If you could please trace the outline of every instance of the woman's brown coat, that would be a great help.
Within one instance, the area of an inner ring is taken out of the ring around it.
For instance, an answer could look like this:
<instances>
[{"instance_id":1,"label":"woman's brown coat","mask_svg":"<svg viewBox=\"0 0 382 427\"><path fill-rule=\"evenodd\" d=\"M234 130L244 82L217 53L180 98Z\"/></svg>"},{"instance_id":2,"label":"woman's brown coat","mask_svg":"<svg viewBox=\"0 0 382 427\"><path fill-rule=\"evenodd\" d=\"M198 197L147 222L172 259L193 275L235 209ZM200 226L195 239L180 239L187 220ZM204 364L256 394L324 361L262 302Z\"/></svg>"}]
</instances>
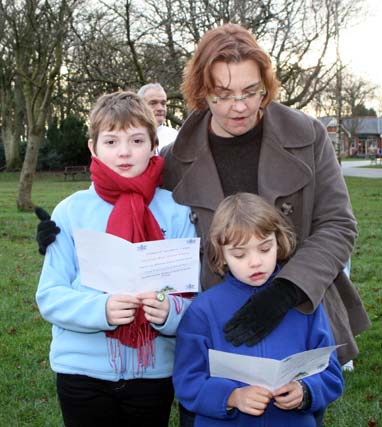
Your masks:
<instances>
[{"instance_id":1,"label":"woman's brown coat","mask_svg":"<svg viewBox=\"0 0 382 427\"><path fill-rule=\"evenodd\" d=\"M358 352L354 336L368 328L369 320L357 291L352 283L342 271L351 254L356 236L356 222L352 212L348 194L331 142L324 127L316 120L300 112L276 103L271 103L265 110L263 120L263 137L259 162L258 179L259 194L282 211L293 224L298 237L298 249L288 263L284 265L278 276L289 280L301 288L310 300L298 308L305 312L312 311L322 301L330 317L336 344L347 344L337 350L341 364L355 357ZM192 207L192 219L202 240L202 247L206 240L214 211L224 197L220 181L208 142L209 111L193 113L184 124L174 144L164 148L161 153L165 159L164 188L171 190L176 202ZM205 290L221 280L211 272L204 256L201 277L202 286ZM245 173L245 171L229 171L229 173Z\"/></svg>"}]
</instances>

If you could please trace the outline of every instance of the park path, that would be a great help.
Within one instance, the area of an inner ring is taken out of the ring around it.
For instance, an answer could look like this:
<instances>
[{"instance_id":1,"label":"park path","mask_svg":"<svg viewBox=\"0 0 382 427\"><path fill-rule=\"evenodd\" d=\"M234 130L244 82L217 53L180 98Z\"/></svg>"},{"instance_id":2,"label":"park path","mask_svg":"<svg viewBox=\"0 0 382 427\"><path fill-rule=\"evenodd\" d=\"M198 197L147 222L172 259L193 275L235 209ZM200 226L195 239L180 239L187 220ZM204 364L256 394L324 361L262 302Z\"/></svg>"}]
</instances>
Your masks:
<instances>
[{"instance_id":1,"label":"park path","mask_svg":"<svg viewBox=\"0 0 382 427\"><path fill-rule=\"evenodd\" d=\"M358 161L346 161L342 162L341 166L344 176L362 177L367 178L382 178L382 168L368 168L364 167L370 165L370 160L360 160Z\"/></svg>"}]
</instances>

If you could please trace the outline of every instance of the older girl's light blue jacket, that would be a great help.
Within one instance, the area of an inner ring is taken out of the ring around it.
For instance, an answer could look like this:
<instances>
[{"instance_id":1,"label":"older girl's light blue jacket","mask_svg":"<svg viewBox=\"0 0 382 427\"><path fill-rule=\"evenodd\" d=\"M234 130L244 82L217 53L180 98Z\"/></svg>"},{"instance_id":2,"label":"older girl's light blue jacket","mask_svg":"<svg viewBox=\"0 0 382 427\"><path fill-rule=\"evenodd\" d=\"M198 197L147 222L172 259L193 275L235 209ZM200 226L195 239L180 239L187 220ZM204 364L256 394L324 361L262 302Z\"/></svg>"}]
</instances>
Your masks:
<instances>
[{"instance_id":1,"label":"older girl's light blue jacket","mask_svg":"<svg viewBox=\"0 0 382 427\"><path fill-rule=\"evenodd\" d=\"M84 229L105 232L108 219L113 207L98 196L92 184L89 189L75 193L59 203L52 214L52 218L61 229L54 243L48 246L36 295L37 304L43 317L52 324L52 341L50 351L50 362L52 370L58 373L87 375L91 377L113 381L133 378L139 376L145 378L164 378L172 375L176 329L190 301L170 296L170 312L164 325L153 325L160 333L155 340L155 364L146 368L143 372L137 373L137 350L120 344L117 340L106 337L105 331L116 329L107 323L105 306L109 295L82 285L79 276L79 267L73 237L73 229ZM150 205L151 210L164 233L165 238L180 238L197 236L195 230L189 219L190 211L188 207L177 204L173 199L171 192L158 188ZM126 258L126 270L130 261Z\"/></svg>"}]
</instances>

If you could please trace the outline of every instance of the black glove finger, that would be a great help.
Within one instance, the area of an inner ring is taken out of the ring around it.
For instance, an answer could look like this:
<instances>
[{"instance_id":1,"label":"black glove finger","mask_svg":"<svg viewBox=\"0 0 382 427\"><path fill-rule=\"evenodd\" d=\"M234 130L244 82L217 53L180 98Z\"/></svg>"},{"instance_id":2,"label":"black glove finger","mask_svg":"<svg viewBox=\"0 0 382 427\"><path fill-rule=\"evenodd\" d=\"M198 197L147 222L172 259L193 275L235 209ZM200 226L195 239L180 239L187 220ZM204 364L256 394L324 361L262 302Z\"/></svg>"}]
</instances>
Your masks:
<instances>
[{"instance_id":1,"label":"black glove finger","mask_svg":"<svg viewBox=\"0 0 382 427\"><path fill-rule=\"evenodd\" d=\"M267 329L263 328L261 328L255 332L253 331L251 335L246 338L245 343L247 346L251 347L255 345L261 341L267 336L269 332Z\"/></svg>"},{"instance_id":2,"label":"black glove finger","mask_svg":"<svg viewBox=\"0 0 382 427\"><path fill-rule=\"evenodd\" d=\"M245 323L241 323L237 325L225 334L230 340L236 336L241 335L247 330L247 326Z\"/></svg>"},{"instance_id":3,"label":"black glove finger","mask_svg":"<svg viewBox=\"0 0 382 427\"><path fill-rule=\"evenodd\" d=\"M231 341L230 341L232 345L236 346L236 347L241 345L245 343L252 338L253 338L253 332L250 330L243 331L243 332L232 337Z\"/></svg>"},{"instance_id":4,"label":"black glove finger","mask_svg":"<svg viewBox=\"0 0 382 427\"><path fill-rule=\"evenodd\" d=\"M240 324L240 320L236 320L238 319L235 317L226 323L223 329L226 334L227 334L234 330Z\"/></svg>"},{"instance_id":5,"label":"black glove finger","mask_svg":"<svg viewBox=\"0 0 382 427\"><path fill-rule=\"evenodd\" d=\"M256 297L252 295L246 302L232 317L224 326L224 332L228 333L229 332L236 329L240 325L244 325L252 321L253 313L259 309L253 304L256 303Z\"/></svg>"},{"instance_id":6,"label":"black glove finger","mask_svg":"<svg viewBox=\"0 0 382 427\"><path fill-rule=\"evenodd\" d=\"M244 344L248 346L253 346L259 342L269 334L268 328L267 328L262 325L258 325L256 329L248 325L247 327L237 328L234 333L232 333L229 340L234 346L238 346Z\"/></svg>"},{"instance_id":7,"label":"black glove finger","mask_svg":"<svg viewBox=\"0 0 382 427\"><path fill-rule=\"evenodd\" d=\"M37 227L36 239L38 243L38 250L41 255L46 255L46 249L51 243L55 241L57 234L61 231L54 221L48 219L45 220L41 220ZM39 214L46 215L50 218L48 214L44 210L40 208Z\"/></svg>"},{"instance_id":8,"label":"black glove finger","mask_svg":"<svg viewBox=\"0 0 382 427\"><path fill-rule=\"evenodd\" d=\"M42 235L43 236L46 234L57 234L61 231L54 221L50 220L44 220L39 223L37 227L37 232L38 236Z\"/></svg>"},{"instance_id":9,"label":"black glove finger","mask_svg":"<svg viewBox=\"0 0 382 427\"><path fill-rule=\"evenodd\" d=\"M48 246L56 240L56 234L54 233L49 234L45 235L41 241L41 244L45 246L46 247Z\"/></svg>"},{"instance_id":10,"label":"black glove finger","mask_svg":"<svg viewBox=\"0 0 382 427\"><path fill-rule=\"evenodd\" d=\"M245 325L253 320L253 309L252 309L245 306L238 311L236 313L225 325L224 328L224 332L228 333L229 332L237 328L241 325Z\"/></svg>"},{"instance_id":11,"label":"black glove finger","mask_svg":"<svg viewBox=\"0 0 382 427\"><path fill-rule=\"evenodd\" d=\"M43 231L38 231L36 240L37 240L39 246L39 250L41 248L47 249L45 248L56 240L56 235L60 232L60 228L55 225L55 223L51 223L54 225L52 225L48 228L47 228Z\"/></svg>"},{"instance_id":12,"label":"black glove finger","mask_svg":"<svg viewBox=\"0 0 382 427\"><path fill-rule=\"evenodd\" d=\"M281 322L283 318L283 314L273 318L271 322L265 322L260 325L252 330L252 335L246 341L247 346L252 346L256 344L262 340L272 332Z\"/></svg>"},{"instance_id":13,"label":"black glove finger","mask_svg":"<svg viewBox=\"0 0 382 427\"><path fill-rule=\"evenodd\" d=\"M41 255L45 255L46 253L46 248L48 247L44 246L41 246L39 243L38 250L40 254Z\"/></svg>"},{"instance_id":14,"label":"black glove finger","mask_svg":"<svg viewBox=\"0 0 382 427\"><path fill-rule=\"evenodd\" d=\"M44 236L39 235L39 239L37 239L39 248L39 252L41 255L45 255L47 247L56 240L56 234L52 233ZM57 227L55 227L59 230L61 230Z\"/></svg>"},{"instance_id":15,"label":"black glove finger","mask_svg":"<svg viewBox=\"0 0 382 427\"><path fill-rule=\"evenodd\" d=\"M51 217L50 217L49 213L42 208L37 206L36 208L35 206L35 211L34 209L36 215L40 221L43 221L50 220Z\"/></svg>"},{"instance_id":16,"label":"black glove finger","mask_svg":"<svg viewBox=\"0 0 382 427\"><path fill-rule=\"evenodd\" d=\"M253 334L252 330L247 327L243 325L239 325L239 326L231 331L225 335L226 340L234 345L239 345L245 342Z\"/></svg>"}]
</instances>

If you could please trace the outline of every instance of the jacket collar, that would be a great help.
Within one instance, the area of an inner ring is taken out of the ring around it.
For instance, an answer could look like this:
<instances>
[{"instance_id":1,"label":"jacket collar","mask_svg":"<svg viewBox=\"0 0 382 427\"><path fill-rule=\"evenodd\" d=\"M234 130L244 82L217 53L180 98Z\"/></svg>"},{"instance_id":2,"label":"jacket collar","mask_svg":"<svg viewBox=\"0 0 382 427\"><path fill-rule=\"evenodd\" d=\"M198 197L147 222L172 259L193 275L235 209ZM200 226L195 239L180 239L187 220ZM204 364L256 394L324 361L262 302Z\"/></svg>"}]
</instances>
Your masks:
<instances>
[{"instance_id":1,"label":"jacket collar","mask_svg":"<svg viewBox=\"0 0 382 427\"><path fill-rule=\"evenodd\" d=\"M230 271L226 273L225 279L227 282L240 289L243 289L254 293L262 291L268 287L280 271L282 267L278 264L276 264L275 270L264 284L260 286L252 286L242 282L234 276L232 274Z\"/></svg>"},{"instance_id":2,"label":"jacket collar","mask_svg":"<svg viewBox=\"0 0 382 427\"><path fill-rule=\"evenodd\" d=\"M302 113L277 103L272 103L265 109L264 118L263 137L260 155L258 177L259 175L259 194L273 204L277 197L285 196L294 193L305 186L308 181L312 179L313 173L308 165L293 154L293 149L299 149L313 145L315 134L312 121ZM185 122L180 131L172 150L173 156L180 162L189 164L182 178L173 191L174 199L181 204L215 210L224 196L217 170L208 143L208 130L211 114L208 110L193 112Z\"/></svg>"}]
</instances>

